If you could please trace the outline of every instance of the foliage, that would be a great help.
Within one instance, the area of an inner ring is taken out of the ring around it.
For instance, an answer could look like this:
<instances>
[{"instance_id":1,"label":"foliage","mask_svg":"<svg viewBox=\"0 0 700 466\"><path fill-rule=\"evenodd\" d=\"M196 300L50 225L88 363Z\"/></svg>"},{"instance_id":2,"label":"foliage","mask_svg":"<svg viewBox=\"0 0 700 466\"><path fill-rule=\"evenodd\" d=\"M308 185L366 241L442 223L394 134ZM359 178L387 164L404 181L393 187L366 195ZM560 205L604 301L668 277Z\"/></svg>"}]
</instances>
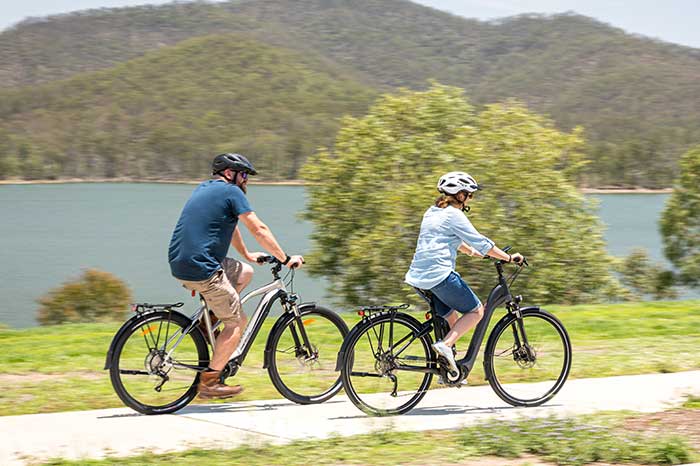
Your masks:
<instances>
[{"instance_id":1,"label":"foliage","mask_svg":"<svg viewBox=\"0 0 700 466\"><path fill-rule=\"evenodd\" d=\"M303 55L285 49L267 46L236 35L219 35L192 39L127 62L107 70L80 75L72 79L0 92L0 134L10 134L6 140L0 139L0 178L15 175L28 179L58 177L111 178L115 177L180 179L197 178L209 173L212 155L225 151L239 151L250 157L263 178L294 178L307 153L313 152L319 144L330 142L337 129L339 114L363 112L374 94L311 54Z\"/></svg>"},{"instance_id":2,"label":"foliage","mask_svg":"<svg viewBox=\"0 0 700 466\"><path fill-rule=\"evenodd\" d=\"M616 463L632 460L652 464L681 464L693 459L692 449L686 440L675 436L644 436L637 433L612 429L608 426L583 423L576 419L551 417L547 419L532 419L512 422L508 429L504 429L503 420L490 421L476 428L467 429L462 435L461 443L476 445L479 453L483 455L494 454L507 457L517 457L527 453L533 454L561 465L581 465L602 461Z\"/></svg>"},{"instance_id":3,"label":"foliage","mask_svg":"<svg viewBox=\"0 0 700 466\"><path fill-rule=\"evenodd\" d=\"M122 319L128 310L131 299L131 294L125 283L110 273L94 269L88 269L78 279L66 282L61 286L48 292L45 296L39 299L40 307L38 315L39 322L43 325L49 325L73 322L90 322Z\"/></svg>"},{"instance_id":4,"label":"foliage","mask_svg":"<svg viewBox=\"0 0 700 466\"><path fill-rule=\"evenodd\" d=\"M652 264L645 249L635 249L617 265L618 272L623 276L622 282L638 295L634 297L630 297L630 299L637 299L641 296L652 296L657 299L672 299L677 297L677 292L672 288L675 283L673 272L665 269L664 267L658 264Z\"/></svg>"},{"instance_id":5,"label":"foliage","mask_svg":"<svg viewBox=\"0 0 700 466\"><path fill-rule=\"evenodd\" d=\"M696 146L683 155L680 162L681 172L678 182L662 214L661 222L661 231L664 241L664 250L666 257L680 270L680 277L683 282L689 285L700 286L700 146Z\"/></svg>"},{"instance_id":6,"label":"foliage","mask_svg":"<svg viewBox=\"0 0 700 466\"><path fill-rule=\"evenodd\" d=\"M700 94L700 56L696 50L634 35L576 14L525 15L489 22L465 19L402 0L276 0L261 1L198 2L87 11L28 21L0 33L0 86L8 89L80 75L89 91L94 76L81 73L114 67L160 48L165 52L183 40L227 31L240 34L242 47L251 43L296 50L295 61L302 56L316 56L321 69L343 70L341 75L369 87L357 91L354 110L366 105L365 93L403 86L421 90L429 78L465 89L478 105L515 97L537 112L550 115L563 131L582 124L587 131L586 155L595 162L586 167L584 182L589 185L669 187L677 173L677 156L700 140L697 99ZM357 114L343 105L335 106L322 118L303 119L299 128L293 125L297 118L279 118L276 99L257 99L249 107L257 118L229 118L239 103L226 94L249 95L244 84L232 78L223 83L216 76L244 74L272 96L279 92L293 95L292 103L309 96L294 95L295 74L264 88L266 73L256 74L259 60L234 60L241 48L233 47L228 57L215 52L193 72L174 65L184 57L170 58L170 67L158 67L156 91L129 68L99 88L98 96L117 82L135 82L145 90L138 100L149 107L148 114L118 105L122 99L131 100L138 90L120 86L93 109L91 99L66 86L55 92L86 103L63 127L51 124L64 116L34 120L28 114L23 126L12 126L12 156L6 156L0 146L0 174L25 178L52 176L53 171L25 170L27 158L18 151L31 154L30 165L45 168L48 159L59 167L57 176L86 177L86 165L98 175L161 177L158 166L140 155L182 146L182 154L203 153L212 137L224 146L244 140L243 149L254 150L282 164L274 178L294 177L294 153L304 157L329 141L328 132L314 129L345 113ZM23 106L30 101L39 111L47 88L37 86L17 98L0 95L0 104ZM191 94L207 93L216 109L205 119L206 105L186 116L181 113ZM112 126L94 126L111 121L122 133L136 132L125 147L111 145ZM182 97L174 100L149 98L152 92ZM321 89L318 98L330 104L336 100ZM273 58L263 69L274 71L279 60ZM112 159L117 163L113 169L100 169ZM66 151L64 140L76 141ZM214 66L216 73L200 72ZM152 121L159 127L149 132ZM301 141L301 151L292 149ZM253 55L258 45L250 45Z\"/></svg>"},{"instance_id":7,"label":"foliage","mask_svg":"<svg viewBox=\"0 0 700 466\"><path fill-rule=\"evenodd\" d=\"M326 439L300 440L289 443L282 448L277 445L247 445L230 450L209 450L197 449L160 455L150 453L146 456L92 460L83 459L80 463L59 459L51 461L51 465L96 465L107 464L138 465L146 463L154 465L172 464L195 465L205 462L210 465L307 465L310 457L318 465L356 464L375 465L416 465L441 463L456 464L472 464L482 456L488 455L508 458L517 457L529 453L560 465L582 465L600 461L606 464L622 464L626 463L663 465L686 463L694 459L693 450L686 438L668 435L641 435L616 426L614 422L594 424L584 418L569 418L551 417L547 419L522 419L518 420L496 419L453 430L402 432L391 429L376 431L367 434L344 437L332 436ZM616 423L622 423L619 415Z\"/></svg>"},{"instance_id":8,"label":"foliage","mask_svg":"<svg viewBox=\"0 0 700 466\"><path fill-rule=\"evenodd\" d=\"M441 174L454 170L468 171L489 188L477 194L469 217L480 231L502 246L510 244L530 259L532 267L522 274L518 285L535 301L570 303L589 301L611 292L615 285L609 270L611 262L606 253L599 222L593 213L593 208L575 188L575 179L582 166L580 151L582 140L578 128L569 134L557 131L549 120L534 114L516 102L488 106L477 114L457 88L434 84L425 92L407 92L381 97L364 118L346 118L332 151L323 149L309 159L302 173L310 185L306 217L315 223L310 272L328 277L336 285L332 289L343 302L352 305L374 302L406 301L415 295L403 281L414 251L422 214L438 195L434 185ZM457 268L466 272L466 279L485 300L487 292L495 283L495 273L489 262L460 257Z\"/></svg>"}]
</instances>

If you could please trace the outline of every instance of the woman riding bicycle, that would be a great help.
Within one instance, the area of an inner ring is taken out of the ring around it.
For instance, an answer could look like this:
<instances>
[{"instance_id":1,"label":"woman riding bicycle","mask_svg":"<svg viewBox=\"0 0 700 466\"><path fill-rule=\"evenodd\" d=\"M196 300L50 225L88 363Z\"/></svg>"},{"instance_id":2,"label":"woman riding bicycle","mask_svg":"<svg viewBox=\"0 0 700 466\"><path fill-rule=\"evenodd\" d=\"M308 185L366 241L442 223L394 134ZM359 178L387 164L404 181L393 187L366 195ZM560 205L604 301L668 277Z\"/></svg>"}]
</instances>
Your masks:
<instances>
[{"instance_id":1,"label":"woman riding bicycle","mask_svg":"<svg viewBox=\"0 0 700 466\"><path fill-rule=\"evenodd\" d=\"M468 204L474 196L475 191L482 190L473 177L463 172L450 172L439 178L437 189L441 194L423 216L415 254L404 280L412 286L424 290L429 290L433 296L435 312L449 322L450 330L444 338L433 345L434 350L448 362L452 372L459 373L452 347L461 336L477 325L483 315L484 307L478 297L455 270L457 251L473 256L483 257L485 255L506 261L519 263L524 259L521 254L508 254L500 249L488 238L480 234L462 212L467 213L470 208Z\"/></svg>"}]
</instances>

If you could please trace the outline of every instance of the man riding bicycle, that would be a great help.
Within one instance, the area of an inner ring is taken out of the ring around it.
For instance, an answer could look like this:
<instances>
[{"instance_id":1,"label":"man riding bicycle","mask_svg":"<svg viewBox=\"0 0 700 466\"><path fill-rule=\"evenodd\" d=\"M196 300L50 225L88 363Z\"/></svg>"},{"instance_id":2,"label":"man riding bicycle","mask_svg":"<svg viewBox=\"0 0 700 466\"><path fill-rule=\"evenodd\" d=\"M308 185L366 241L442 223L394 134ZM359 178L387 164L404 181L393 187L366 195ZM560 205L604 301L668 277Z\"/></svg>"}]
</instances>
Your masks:
<instances>
[{"instance_id":1,"label":"man riding bicycle","mask_svg":"<svg viewBox=\"0 0 700 466\"><path fill-rule=\"evenodd\" d=\"M215 156L212 165L213 179L202 182L194 191L184 207L171 238L168 257L172 275L180 281L185 288L201 294L214 314L224 325L223 331L216 337L214 353L207 369L201 373L198 391L200 398L227 398L241 393L243 389L240 385L228 386L221 379L222 371L239 342L246 324L246 318L241 309L240 294L252 279L254 268L235 259L226 257L229 245L233 246L243 258L253 263L265 253L248 251L238 228L239 218L261 246L288 267L301 267L304 258L300 255L288 256L279 245L271 231L255 214L246 197L248 177L258 173L246 157L231 152Z\"/></svg>"}]
</instances>

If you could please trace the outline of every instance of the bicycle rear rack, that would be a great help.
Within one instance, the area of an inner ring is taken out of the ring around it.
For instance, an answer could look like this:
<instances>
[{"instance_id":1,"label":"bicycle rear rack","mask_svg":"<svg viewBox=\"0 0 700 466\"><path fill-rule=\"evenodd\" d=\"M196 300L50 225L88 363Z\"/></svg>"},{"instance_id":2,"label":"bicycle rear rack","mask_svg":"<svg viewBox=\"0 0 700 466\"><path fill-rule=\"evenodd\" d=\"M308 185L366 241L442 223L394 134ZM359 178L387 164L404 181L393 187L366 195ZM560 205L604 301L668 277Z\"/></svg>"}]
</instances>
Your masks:
<instances>
[{"instance_id":1,"label":"bicycle rear rack","mask_svg":"<svg viewBox=\"0 0 700 466\"><path fill-rule=\"evenodd\" d=\"M131 305L132 311L140 314L148 311L159 310L171 310L174 308L178 308L183 306L185 302L179 302L171 304L162 304L140 303L135 303Z\"/></svg>"},{"instance_id":2,"label":"bicycle rear rack","mask_svg":"<svg viewBox=\"0 0 700 466\"><path fill-rule=\"evenodd\" d=\"M411 304L406 303L394 306L387 305L373 306L365 306L361 307L357 310L357 314L363 317L366 315L371 314L377 312L383 312L387 311L391 312L395 312L399 310L403 310L409 308Z\"/></svg>"}]
</instances>

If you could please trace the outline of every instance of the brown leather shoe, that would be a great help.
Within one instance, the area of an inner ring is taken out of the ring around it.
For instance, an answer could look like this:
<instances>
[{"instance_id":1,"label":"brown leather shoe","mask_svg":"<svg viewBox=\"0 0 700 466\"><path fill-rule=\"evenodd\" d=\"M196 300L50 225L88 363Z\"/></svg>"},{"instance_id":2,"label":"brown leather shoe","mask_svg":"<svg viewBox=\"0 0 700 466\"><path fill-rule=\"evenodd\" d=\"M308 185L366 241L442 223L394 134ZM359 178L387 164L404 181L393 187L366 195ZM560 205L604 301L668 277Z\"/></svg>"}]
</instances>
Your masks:
<instances>
[{"instance_id":1,"label":"brown leather shoe","mask_svg":"<svg viewBox=\"0 0 700 466\"><path fill-rule=\"evenodd\" d=\"M203 399L216 398L228 398L239 394L243 391L243 387L239 385L231 386L225 385L221 380L221 371L207 371L200 373L200 380L198 387L199 397Z\"/></svg>"}]
</instances>

